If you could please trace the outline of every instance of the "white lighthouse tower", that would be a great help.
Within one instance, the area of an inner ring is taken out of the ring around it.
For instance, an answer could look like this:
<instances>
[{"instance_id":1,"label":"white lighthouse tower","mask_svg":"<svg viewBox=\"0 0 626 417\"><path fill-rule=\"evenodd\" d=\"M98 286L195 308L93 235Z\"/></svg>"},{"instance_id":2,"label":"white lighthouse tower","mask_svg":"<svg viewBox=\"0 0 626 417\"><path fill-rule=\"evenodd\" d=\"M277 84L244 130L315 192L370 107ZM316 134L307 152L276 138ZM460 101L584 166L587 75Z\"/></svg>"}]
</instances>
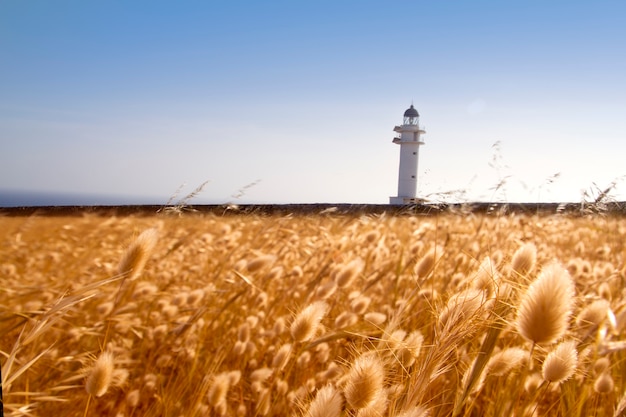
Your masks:
<instances>
[{"instance_id":1,"label":"white lighthouse tower","mask_svg":"<svg viewBox=\"0 0 626 417\"><path fill-rule=\"evenodd\" d=\"M398 133L392 142L400 145L400 155L398 185L398 195L395 197L390 197L390 203L395 205L414 204L420 201L416 198L417 180L417 173L419 150L420 145L425 144L420 136L426 133L419 125L419 114L412 104L405 112L402 126L395 126L394 131Z\"/></svg>"}]
</instances>

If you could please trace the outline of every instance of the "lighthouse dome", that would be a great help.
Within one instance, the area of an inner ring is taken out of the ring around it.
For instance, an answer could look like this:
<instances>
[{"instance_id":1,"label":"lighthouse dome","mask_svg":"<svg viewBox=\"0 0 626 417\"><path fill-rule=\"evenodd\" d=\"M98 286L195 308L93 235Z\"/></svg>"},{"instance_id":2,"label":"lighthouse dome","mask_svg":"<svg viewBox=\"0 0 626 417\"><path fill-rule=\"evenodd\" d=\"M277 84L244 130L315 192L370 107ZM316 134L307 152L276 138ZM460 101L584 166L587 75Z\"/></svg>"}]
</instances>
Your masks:
<instances>
[{"instance_id":1,"label":"lighthouse dome","mask_svg":"<svg viewBox=\"0 0 626 417\"><path fill-rule=\"evenodd\" d=\"M405 111L404 116L405 118L409 117L412 118L419 117L419 113L418 112L414 107L415 106L411 105L410 108Z\"/></svg>"}]
</instances>

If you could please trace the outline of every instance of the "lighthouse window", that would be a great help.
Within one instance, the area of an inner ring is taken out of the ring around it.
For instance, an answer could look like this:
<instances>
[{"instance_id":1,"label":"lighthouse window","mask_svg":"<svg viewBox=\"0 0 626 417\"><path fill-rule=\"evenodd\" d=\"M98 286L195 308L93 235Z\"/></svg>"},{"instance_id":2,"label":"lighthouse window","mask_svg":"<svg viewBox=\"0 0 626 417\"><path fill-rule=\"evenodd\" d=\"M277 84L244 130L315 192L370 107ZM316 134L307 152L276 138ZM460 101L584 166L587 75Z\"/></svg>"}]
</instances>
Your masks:
<instances>
[{"instance_id":1,"label":"lighthouse window","mask_svg":"<svg viewBox=\"0 0 626 417\"><path fill-rule=\"evenodd\" d=\"M417 152L413 152L413 155L417 155Z\"/></svg>"},{"instance_id":2,"label":"lighthouse window","mask_svg":"<svg viewBox=\"0 0 626 417\"><path fill-rule=\"evenodd\" d=\"M410 177L414 179L415 177L415 175L413 175Z\"/></svg>"}]
</instances>

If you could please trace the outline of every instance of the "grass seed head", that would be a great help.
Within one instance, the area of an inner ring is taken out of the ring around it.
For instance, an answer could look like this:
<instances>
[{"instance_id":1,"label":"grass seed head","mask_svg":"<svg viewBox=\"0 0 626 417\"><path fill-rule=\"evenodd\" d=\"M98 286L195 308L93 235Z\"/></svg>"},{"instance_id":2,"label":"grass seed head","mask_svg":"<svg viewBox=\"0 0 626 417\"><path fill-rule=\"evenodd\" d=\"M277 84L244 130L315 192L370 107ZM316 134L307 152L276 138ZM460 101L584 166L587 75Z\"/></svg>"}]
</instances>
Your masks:
<instances>
[{"instance_id":1,"label":"grass seed head","mask_svg":"<svg viewBox=\"0 0 626 417\"><path fill-rule=\"evenodd\" d=\"M358 322L358 316L354 313L350 311L344 311L337 316L335 320L335 329L341 329L352 326Z\"/></svg>"},{"instance_id":2,"label":"grass seed head","mask_svg":"<svg viewBox=\"0 0 626 417\"><path fill-rule=\"evenodd\" d=\"M350 304L351 310L356 314L361 314L365 313L371 302L371 298L366 296L360 295L352 300Z\"/></svg>"},{"instance_id":3,"label":"grass seed head","mask_svg":"<svg viewBox=\"0 0 626 417\"><path fill-rule=\"evenodd\" d=\"M514 272L520 276L524 277L533 271L536 263L537 251L536 247L534 243L529 242L521 246L514 254L511 261L511 268Z\"/></svg>"},{"instance_id":4,"label":"grass seed head","mask_svg":"<svg viewBox=\"0 0 626 417\"><path fill-rule=\"evenodd\" d=\"M469 289L464 291L457 293L450 297L446 305L439 314L439 323L442 329L451 329L455 326L459 325L463 325L476 316L483 310L483 306L485 302L485 294L482 290Z\"/></svg>"},{"instance_id":5,"label":"grass seed head","mask_svg":"<svg viewBox=\"0 0 626 417\"><path fill-rule=\"evenodd\" d=\"M608 372L604 372L597 377L594 383L594 392L601 394L605 394L613 391L614 387L614 380Z\"/></svg>"},{"instance_id":6,"label":"grass seed head","mask_svg":"<svg viewBox=\"0 0 626 417\"><path fill-rule=\"evenodd\" d=\"M273 373L273 369L265 367L257 369L250 374L250 381L255 382L262 382L268 379Z\"/></svg>"},{"instance_id":7,"label":"grass seed head","mask_svg":"<svg viewBox=\"0 0 626 417\"><path fill-rule=\"evenodd\" d=\"M304 308L296 317L292 323L290 329L293 339L297 342L302 342L307 341L314 337L322 320L326 314L328 309L328 305L325 302L319 301L311 304Z\"/></svg>"},{"instance_id":8,"label":"grass seed head","mask_svg":"<svg viewBox=\"0 0 626 417\"><path fill-rule=\"evenodd\" d=\"M126 395L126 404L131 408L135 408L139 404L140 398L140 391L139 389L135 389L131 391Z\"/></svg>"},{"instance_id":9,"label":"grass seed head","mask_svg":"<svg viewBox=\"0 0 626 417\"><path fill-rule=\"evenodd\" d=\"M524 338L536 344L547 344L552 343L561 337L566 332L574 301L574 285L568 272L557 264L551 264L543 269L537 278L530 286L522 299L518 312L516 323L518 331Z\"/></svg>"},{"instance_id":10,"label":"grass seed head","mask_svg":"<svg viewBox=\"0 0 626 417\"><path fill-rule=\"evenodd\" d=\"M441 256L442 248L436 247L428 251L417 263L414 271L416 276L418 280L424 279L429 276L434 269L436 264L438 260Z\"/></svg>"},{"instance_id":11,"label":"grass seed head","mask_svg":"<svg viewBox=\"0 0 626 417\"><path fill-rule=\"evenodd\" d=\"M378 357L372 354L366 354L356 359L352 365L347 375L344 389L344 393L347 403L351 408L356 410L368 407L376 400L383 388L384 374L384 369L382 364Z\"/></svg>"},{"instance_id":12,"label":"grass seed head","mask_svg":"<svg viewBox=\"0 0 626 417\"><path fill-rule=\"evenodd\" d=\"M246 322L241 324L238 328L238 341L239 341L243 343L247 343L250 339L250 328L249 324Z\"/></svg>"},{"instance_id":13,"label":"grass seed head","mask_svg":"<svg viewBox=\"0 0 626 417\"><path fill-rule=\"evenodd\" d=\"M109 352L103 352L96 360L92 366L87 377L85 389L86 388L87 393L95 397L99 397L105 394L108 390L113 380L114 362L113 354Z\"/></svg>"},{"instance_id":14,"label":"grass seed head","mask_svg":"<svg viewBox=\"0 0 626 417\"><path fill-rule=\"evenodd\" d=\"M281 346L277 351L273 358L272 363L272 367L278 370L282 370L287 364L291 356L292 350L292 345L288 343Z\"/></svg>"},{"instance_id":15,"label":"grass seed head","mask_svg":"<svg viewBox=\"0 0 626 417\"><path fill-rule=\"evenodd\" d=\"M223 403L226 404L226 396L228 392L230 385L230 378L228 373L221 373L214 376L211 384L207 394L208 401L211 406L216 407Z\"/></svg>"},{"instance_id":16,"label":"grass seed head","mask_svg":"<svg viewBox=\"0 0 626 417\"><path fill-rule=\"evenodd\" d=\"M322 285L317 288L315 293L317 298L324 300L330 298L336 291L338 287L335 281L331 281Z\"/></svg>"},{"instance_id":17,"label":"grass seed head","mask_svg":"<svg viewBox=\"0 0 626 417\"><path fill-rule=\"evenodd\" d=\"M118 274L127 274L128 279L134 279L141 273L158 240L158 232L156 228L152 228L146 230L140 234L128 248L124 254L118 266Z\"/></svg>"},{"instance_id":18,"label":"grass seed head","mask_svg":"<svg viewBox=\"0 0 626 417\"><path fill-rule=\"evenodd\" d=\"M607 319L610 306L608 301L605 299L600 299L593 302L582 309L576 318L576 324L579 330L583 330L583 331L592 329L600 325L603 321Z\"/></svg>"},{"instance_id":19,"label":"grass seed head","mask_svg":"<svg viewBox=\"0 0 626 417\"><path fill-rule=\"evenodd\" d=\"M251 273L258 271L273 264L276 260L276 256L272 255L261 255L247 262L246 266L246 270Z\"/></svg>"},{"instance_id":20,"label":"grass seed head","mask_svg":"<svg viewBox=\"0 0 626 417\"><path fill-rule=\"evenodd\" d=\"M387 317L384 313L378 312L369 312L364 315L364 320L376 326L379 326L385 323L387 319Z\"/></svg>"},{"instance_id":21,"label":"grass seed head","mask_svg":"<svg viewBox=\"0 0 626 417\"><path fill-rule=\"evenodd\" d=\"M397 413L396 417L430 417L430 414L431 415L429 410L422 406L415 406L408 409L401 411L398 415Z\"/></svg>"},{"instance_id":22,"label":"grass seed head","mask_svg":"<svg viewBox=\"0 0 626 417\"><path fill-rule=\"evenodd\" d=\"M496 353L488 360L486 373L495 376L502 376L509 373L513 369L522 364L524 360L528 357L528 353L526 350L516 347L511 347Z\"/></svg>"},{"instance_id":23,"label":"grass seed head","mask_svg":"<svg viewBox=\"0 0 626 417\"><path fill-rule=\"evenodd\" d=\"M577 366L578 356L574 341L568 341L560 344L552 351L547 356L542 367L542 373L543 379L549 382L554 383L562 382L570 378L574 373Z\"/></svg>"},{"instance_id":24,"label":"grass seed head","mask_svg":"<svg viewBox=\"0 0 626 417\"><path fill-rule=\"evenodd\" d=\"M493 294L495 290L496 282L498 275L496 268L496 265L488 255L481 263L477 271L472 279L471 285L475 289L479 290L483 290L489 295Z\"/></svg>"},{"instance_id":25,"label":"grass seed head","mask_svg":"<svg viewBox=\"0 0 626 417\"><path fill-rule=\"evenodd\" d=\"M366 407L358 410L355 417L379 417L385 415L389 401L387 393L385 389L380 389L377 393L373 401Z\"/></svg>"},{"instance_id":26,"label":"grass seed head","mask_svg":"<svg viewBox=\"0 0 626 417\"><path fill-rule=\"evenodd\" d=\"M313 400L309 405L305 415L307 417L338 417L342 414L343 399L340 393L331 385L326 385L318 390Z\"/></svg>"},{"instance_id":27,"label":"grass seed head","mask_svg":"<svg viewBox=\"0 0 626 417\"><path fill-rule=\"evenodd\" d=\"M346 288L350 286L355 278L362 272L364 266L363 261L359 258L357 258L344 265L335 276L335 282L339 288Z\"/></svg>"},{"instance_id":28,"label":"grass seed head","mask_svg":"<svg viewBox=\"0 0 626 417\"><path fill-rule=\"evenodd\" d=\"M610 360L606 357L601 357L595 361L593 366L593 370L596 375L600 375L600 374L605 372L610 366Z\"/></svg>"}]
</instances>

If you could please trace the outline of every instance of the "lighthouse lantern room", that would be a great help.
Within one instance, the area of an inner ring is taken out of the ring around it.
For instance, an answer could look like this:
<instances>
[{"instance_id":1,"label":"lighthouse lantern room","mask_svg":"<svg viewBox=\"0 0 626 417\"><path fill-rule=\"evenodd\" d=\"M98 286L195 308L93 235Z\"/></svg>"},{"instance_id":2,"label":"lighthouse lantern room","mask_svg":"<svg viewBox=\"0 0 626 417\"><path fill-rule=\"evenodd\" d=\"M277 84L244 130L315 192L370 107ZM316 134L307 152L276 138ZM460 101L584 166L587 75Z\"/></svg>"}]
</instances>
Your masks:
<instances>
[{"instance_id":1,"label":"lighthouse lantern room","mask_svg":"<svg viewBox=\"0 0 626 417\"><path fill-rule=\"evenodd\" d=\"M419 114L412 104L409 109L405 111L402 125L393 127L397 135L392 142L400 145L400 155L398 185L398 195L395 197L390 197L390 204L396 205L411 204L415 204L423 201L416 198L417 182L417 173L419 150L420 145L425 144L420 135L427 133L419 126Z\"/></svg>"}]
</instances>

